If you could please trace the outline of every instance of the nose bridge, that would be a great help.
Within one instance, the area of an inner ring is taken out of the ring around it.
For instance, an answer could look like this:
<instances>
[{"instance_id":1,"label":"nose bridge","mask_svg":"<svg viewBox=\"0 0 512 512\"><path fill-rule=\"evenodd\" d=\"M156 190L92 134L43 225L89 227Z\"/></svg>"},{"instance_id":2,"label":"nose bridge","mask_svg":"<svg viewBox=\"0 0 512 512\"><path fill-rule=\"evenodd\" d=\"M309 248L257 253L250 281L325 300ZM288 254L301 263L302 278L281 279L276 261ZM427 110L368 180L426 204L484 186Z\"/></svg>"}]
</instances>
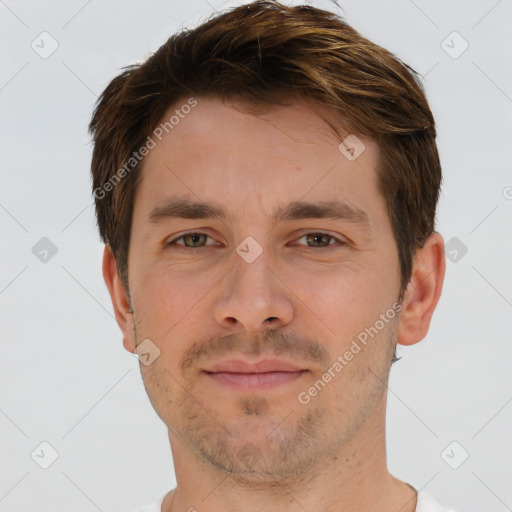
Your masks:
<instances>
[{"instance_id":1,"label":"nose bridge","mask_svg":"<svg viewBox=\"0 0 512 512\"><path fill-rule=\"evenodd\" d=\"M291 321L292 315L292 305L282 284L275 274L276 265L272 258L272 252L265 248L252 237L247 237L237 247L233 255L233 264L222 293L218 298L215 308L215 315L217 322L227 327L232 327L236 324L248 331L254 332L260 330L265 322L271 319L274 324L284 325Z\"/></svg>"},{"instance_id":2,"label":"nose bridge","mask_svg":"<svg viewBox=\"0 0 512 512\"><path fill-rule=\"evenodd\" d=\"M260 301L268 301L272 294L274 286L272 282L275 278L271 270L272 263L269 249L265 249L250 236L237 247L233 270L232 283L234 290L240 301L244 302L253 298Z\"/></svg>"}]
</instances>

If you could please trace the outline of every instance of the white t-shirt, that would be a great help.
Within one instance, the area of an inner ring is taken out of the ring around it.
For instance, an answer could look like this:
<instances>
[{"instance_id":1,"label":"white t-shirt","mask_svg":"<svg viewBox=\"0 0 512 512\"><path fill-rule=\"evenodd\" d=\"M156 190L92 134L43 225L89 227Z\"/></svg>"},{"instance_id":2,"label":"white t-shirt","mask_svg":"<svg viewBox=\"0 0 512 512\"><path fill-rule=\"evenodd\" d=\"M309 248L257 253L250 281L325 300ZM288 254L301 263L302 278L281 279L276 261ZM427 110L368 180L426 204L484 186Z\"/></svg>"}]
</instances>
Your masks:
<instances>
[{"instance_id":1,"label":"white t-shirt","mask_svg":"<svg viewBox=\"0 0 512 512\"><path fill-rule=\"evenodd\" d=\"M418 494L416 510L415 512L456 512L451 509L447 509L443 508L440 504L427 494L423 491L419 491ZM161 512L161 507L166 496L167 496L168 492L166 492L163 496L159 498L155 501L136 511L137 512Z\"/></svg>"}]
</instances>

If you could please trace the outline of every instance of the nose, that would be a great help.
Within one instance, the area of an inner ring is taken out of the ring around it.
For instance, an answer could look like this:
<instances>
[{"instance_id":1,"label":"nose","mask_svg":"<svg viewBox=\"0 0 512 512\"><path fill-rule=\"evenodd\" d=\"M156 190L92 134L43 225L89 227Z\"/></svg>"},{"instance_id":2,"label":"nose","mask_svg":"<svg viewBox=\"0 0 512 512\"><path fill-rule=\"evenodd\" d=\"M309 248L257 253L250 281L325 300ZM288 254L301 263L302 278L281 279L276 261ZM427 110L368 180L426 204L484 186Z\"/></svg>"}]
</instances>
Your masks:
<instances>
[{"instance_id":1,"label":"nose","mask_svg":"<svg viewBox=\"0 0 512 512\"><path fill-rule=\"evenodd\" d=\"M225 280L221 281L223 286L214 306L214 317L219 324L235 332L255 333L266 328L278 329L288 325L293 317L293 304L291 300L292 293L286 285L286 279L279 275L276 265L270 261L265 250L257 259L249 263L235 252L233 269L228 274Z\"/></svg>"}]
</instances>

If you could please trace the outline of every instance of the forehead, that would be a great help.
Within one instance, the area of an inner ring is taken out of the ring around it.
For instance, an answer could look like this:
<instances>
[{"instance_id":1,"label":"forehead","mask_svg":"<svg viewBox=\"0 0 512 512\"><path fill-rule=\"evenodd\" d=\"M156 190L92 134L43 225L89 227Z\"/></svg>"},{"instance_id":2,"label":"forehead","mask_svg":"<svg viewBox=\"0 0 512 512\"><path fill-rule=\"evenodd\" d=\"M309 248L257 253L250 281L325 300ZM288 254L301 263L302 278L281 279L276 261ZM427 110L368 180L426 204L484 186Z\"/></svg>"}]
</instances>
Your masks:
<instances>
[{"instance_id":1,"label":"forehead","mask_svg":"<svg viewBox=\"0 0 512 512\"><path fill-rule=\"evenodd\" d=\"M254 205L258 204L258 211L270 217L286 197L289 201L341 201L359 206L373 201L375 207L379 207L376 169L378 153L376 144L367 138L357 137L364 150L352 161L340 149L340 141L351 134L336 123L334 114L327 108L299 102L289 106L264 107L256 112L248 110L246 105L239 103L223 103L220 99L199 97L195 107L179 117L179 121L171 126L145 158L136 200L147 219L155 205L162 204L170 195L196 200L221 202L232 212L255 213ZM181 108L179 102L168 109L162 119L163 123ZM338 128L338 136L326 120Z\"/></svg>"},{"instance_id":2,"label":"forehead","mask_svg":"<svg viewBox=\"0 0 512 512\"><path fill-rule=\"evenodd\" d=\"M197 105L190 112L182 117L172 131L176 143L185 142L192 145L200 139L203 147L213 146L216 148L237 142L240 146L271 145L301 143L305 144L318 143L337 145L350 131L342 127L333 110L312 101L296 99L287 106L264 104L253 105L241 100L224 100L214 97L196 97ZM164 123L176 111L188 101L184 98L169 108L160 121Z\"/></svg>"}]
</instances>

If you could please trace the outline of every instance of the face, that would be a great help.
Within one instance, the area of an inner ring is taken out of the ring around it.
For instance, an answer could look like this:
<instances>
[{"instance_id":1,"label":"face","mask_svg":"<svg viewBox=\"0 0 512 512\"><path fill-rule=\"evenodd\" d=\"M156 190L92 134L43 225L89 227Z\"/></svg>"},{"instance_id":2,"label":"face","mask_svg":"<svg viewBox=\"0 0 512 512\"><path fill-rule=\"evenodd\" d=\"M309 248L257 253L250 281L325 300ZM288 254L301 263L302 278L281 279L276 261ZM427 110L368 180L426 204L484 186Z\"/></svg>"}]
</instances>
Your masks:
<instances>
[{"instance_id":1,"label":"face","mask_svg":"<svg viewBox=\"0 0 512 512\"><path fill-rule=\"evenodd\" d=\"M398 254L384 198L378 190L377 172L378 150L373 141L359 137L366 147L359 156L343 145L319 114L328 117L330 112L300 103L251 116L239 105L213 99L197 98L197 105L147 154L135 200L129 252L129 286L136 326L132 349L145 340L150 353L159 354L150 365L141 364L142 377L152 404L169 429L171 442L184 446L203 462L228 471L243 481L298 475L341 449L363 427L383 400L399 322L396 306L400 281ZM191 206L187 203L206 203L213 208ZM163 117L168 120L175 106Z\"/></svg>"}]
</instances>

